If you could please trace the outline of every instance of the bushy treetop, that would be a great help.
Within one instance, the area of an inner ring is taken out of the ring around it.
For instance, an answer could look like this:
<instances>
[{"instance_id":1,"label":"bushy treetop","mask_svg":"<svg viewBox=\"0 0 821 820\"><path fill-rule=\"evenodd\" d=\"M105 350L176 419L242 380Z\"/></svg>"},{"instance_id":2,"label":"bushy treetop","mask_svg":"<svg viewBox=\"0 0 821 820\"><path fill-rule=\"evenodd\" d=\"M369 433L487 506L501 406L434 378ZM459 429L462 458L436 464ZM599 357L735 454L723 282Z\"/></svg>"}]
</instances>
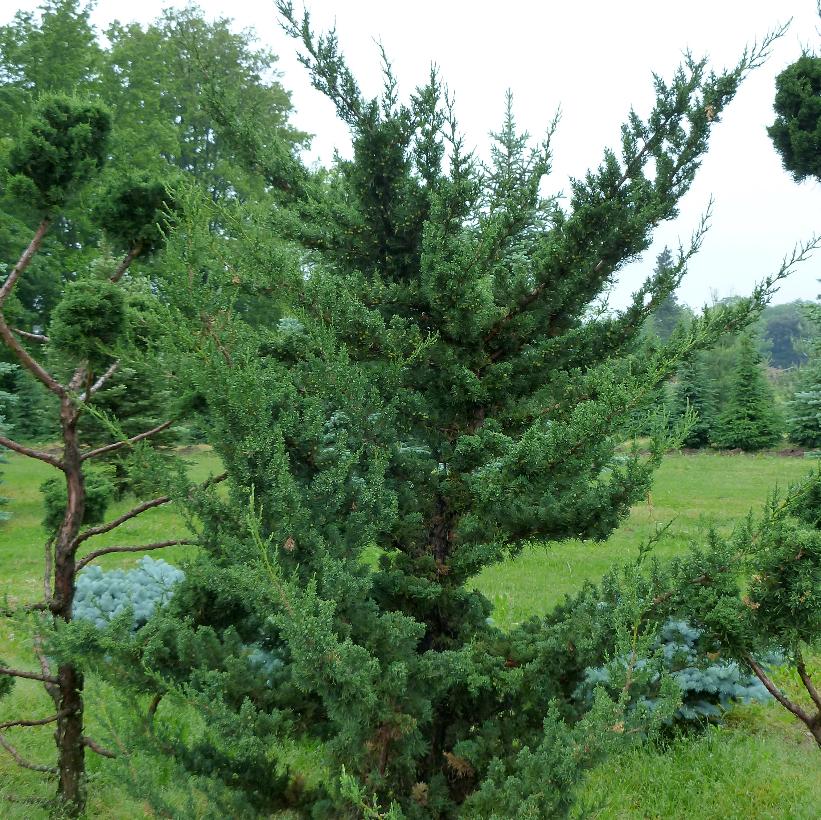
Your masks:
<instances>
[{"instance_id":1,"label":"bushy treetop","mask_svg":"<svg viewBox=\"0 0 821 820\"><path fill-rule=\"evenodd\" d=\"M8 170L10 178L9 187L29 206L44 214L63 206L76 189L100 170L106 157L106 147L111 125L110 113L101 105L61 95L45 96L36 107L10 154Z\"/></svg>"},{"instance_id":2,"label":"bushy treetop","mask_svg":"<svg viewBox=\"0 0 821 820\"><path fill-rule=\"evenodd\" d=\"M170 214L173 209L173 197L170 192L176 176L169 171L164 177L147 171L114 172L100 192L94 211L94 217L109 237L126 251L137 249L143 254L148 254L156 250L164 244L164 233L169 225Z\"/></svg>"},{"instance_id":3,"label":"bushy treetop","mask_svg":"<svg viewBox=\"0 0 821 820\"><path fill-rule=\"evenodd\" d=\"M776 94L774 104L776 119L768 129L768 133L781 157L786 170L791 172L797 182L809 176L821 178L821 57L806 53L787 68L776 78Z\"/></svg>"}]
</instances>

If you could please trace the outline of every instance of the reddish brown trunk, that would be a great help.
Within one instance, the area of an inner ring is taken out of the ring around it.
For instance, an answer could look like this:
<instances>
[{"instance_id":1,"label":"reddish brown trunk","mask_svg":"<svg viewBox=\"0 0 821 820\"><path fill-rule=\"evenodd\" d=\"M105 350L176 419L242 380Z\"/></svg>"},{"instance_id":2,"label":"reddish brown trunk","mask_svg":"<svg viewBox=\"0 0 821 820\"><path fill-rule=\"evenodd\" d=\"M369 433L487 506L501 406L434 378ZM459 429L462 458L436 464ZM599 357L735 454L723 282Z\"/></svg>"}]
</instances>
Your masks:
<instances>
[{"instance_id":1,"label":"reddish brown trunk","mask_svg":"<svg viewBox=\"0 0 821 820\"><path fill-rule=\"evenodd\" d=\"M64 518L54 542L54 592L51 610L55 618L71 621L76 569L76 538L83 520L85 503L85 491L77 432L78 411L67 396L61 401L61 422L64 446L63 465L66 480L67 500ZM85 807L85 769L83 731L83 675L74 665L66 664L59 667L58 678L59 701L57 730L55 734L58 754L58 795L62 798L64 812L73 817L79 816Z\"/></svg>"}]
</instances>

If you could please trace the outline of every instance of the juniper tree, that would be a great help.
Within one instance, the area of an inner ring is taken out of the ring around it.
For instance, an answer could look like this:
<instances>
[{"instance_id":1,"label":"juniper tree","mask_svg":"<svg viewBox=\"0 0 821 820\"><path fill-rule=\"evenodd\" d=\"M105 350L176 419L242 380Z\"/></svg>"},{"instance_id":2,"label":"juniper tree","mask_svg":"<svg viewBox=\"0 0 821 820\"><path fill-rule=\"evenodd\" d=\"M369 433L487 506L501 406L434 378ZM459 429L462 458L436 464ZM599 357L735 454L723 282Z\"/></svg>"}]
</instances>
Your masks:
<instances>
[{"instance_id":1,"label":"juniper tree","mask_svg":"<svg viewBox=\"0 0 821 820\"><path fill-rule=\"evenodd\" d=\"M754 451L775 445L782 438L783 422L777 410L772 390L766 380L761 358L751 334L744 334L739 345L736 364L729 384L726 404L716 422L712 441L717 447Z\"/></svg>"},{"instance_id":2,"label":"juniper tree","mask_svg":"<svg viewBox=\"0 0 821 820\"><path fill-rule=\"evenodd\" d=\"M110 121L109 113L97 104L58 95L44 96L13 145L7 177L11 188L39 218L33 238L0 286L0 338L17 361L53 399L62 448L59 454L31 448L2 434L0 444L21 455L41 461L57 470L57 477L44 484L45 524L50 536L45 549L43 600L24 603L17 614L36 613L34 647L38 662L37 672L0 664L3 695L17 677L41 681L55 706L55 714L41 718L22 717L3 722L0 744L20 765L57 776L58 810L74 817L82 813L85 800L85 749L111 754L84 734L83 670L70 659L58 658L48 643L53 629L71 621L77 571L100 555L163 547L180 539L146 545L106 547L80 554L92 536L109 532L147 510L172 501L168 495L155 496L110 521L104 519L109 492L99 474L89 470L93 460L134 447L170 426L171 419L129 436L118 437L115 419L106 443L88 444L77 427L83 414L94 411L97 398L106 388L134 336L124 294L125 273L140 254L155 251L161 242L157 224L170 204L161 184L130 184L120 198L110 194L111 213L100 216L113 241L121 240L128 246L123 260L114 270L81 272L77 279L65 285L45 333L28 333L10 325L6 309L51 226L71 207L104 164ZM5 734L9 727L56 726L57 766L25 760Z\"/></svg>"},{"instance_id":3,"label":"juniper tree","mask_svg":"<svg viewBox=\"0 0 821 820\"><path fill-rule=\"evenodd\" d=\"M668 84L657 78L655 106L646 121L630 112L619 151L607 151L599 167L572 183L567 206L540 193L551 163L549 139L531 148L508 113L486 165L466 151L436 74L404 104L389 69L381 98L364 97L331 35L317 36L286 2L279 5L316 87L327 94L352 132L354 155L327 175L310 173L281 145L264 144L229 96L211 88L223 131L278 199L272 212L231 210L222 236L203 229L214 206L190 196L170 251L165 296L178 310L180 369L206 405L212 441L229 474L230 498L198 499L202 556L189 567L168 608L129 651L171 699L201 708L208 719L192 734L160 705L151 723L160 748L173 749L176 762L198 778L211 777L208 797L253 815L300 803L318 817L400 812L409 817L550 816L566 808L579 770L631 722L620 701L602 700L580 723L572 724L563 699L562 675L574 662L571 648L539 623L505 632L488 622L490 602L470 585L478 571L516 555L526 542L606 538L647 490L667 440L654 440L650 456L616 454L626 426L685 357L753 319L789 263L744 301L707 311L649 356L637 345L642 324L655 307L675 290L702 234L671 265L648 279L625 310L609 314L593 309L624 264L647 249L655 226L673 216L707 148L709 132L764 49L750 49L733 69L717 74L689 56ZM266 324L248 322L234 304L244 295L286 294L287 314ZM322 751L325 780L303 779L280 751L294 741ZM277 661L263 670L241 649L254 642Z\"/></svg>"}]
</instances>

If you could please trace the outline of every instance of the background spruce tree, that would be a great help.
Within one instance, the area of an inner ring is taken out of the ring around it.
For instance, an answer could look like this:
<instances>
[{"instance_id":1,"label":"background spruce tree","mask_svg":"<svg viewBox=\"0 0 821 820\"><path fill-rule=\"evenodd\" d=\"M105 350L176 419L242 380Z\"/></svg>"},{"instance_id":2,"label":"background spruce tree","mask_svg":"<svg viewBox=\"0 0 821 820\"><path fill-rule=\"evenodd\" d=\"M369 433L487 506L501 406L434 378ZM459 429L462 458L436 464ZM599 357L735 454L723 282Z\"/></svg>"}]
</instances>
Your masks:
<instances>
[{"instance_id":1,"label":"background spruce tree","mask_svg":"<svg viewBox=\"0 0 821 820\"><path fill-rule=\"evenodd\" d=\"M693 313L688 307L680 304L677 299L675 292L661 300L651 313L646 323L647 332L654 335L663 342L667 341L678 326L692 319ZM675 272L675 259L667 246L657 257L654 275L660 277L666 271Z\"/></svg>"},{"instance_id":2,"label":"background spruce tree","mask_svg":"<svg viewBox=\"0 0 821 820\"><path fill-rule=\"evenodd\" d=\"M738 356L728 390L727 402L716 422L712 443L721 448L732 449L739 448L746 451L754 451L773 446L781 440L783 429L783 422L776 408L773 392L766 379L761 357L751 334L743 334L738 350Z\"/></svg>"},{"instance_id":3,"label":"background spruce tree","mask_svg":"<svg viewBox=\"0 0 821 820\"><path fill-rule=\"evenodd\" d=\"M194 498L202 548L163 614L145 627L128 647L129 667L146 671L162 698L143 741L174 750L174 761L219 801L251 816L297 805L317 818L386 813L407 817L552 816L566 810L582 768L614 742L635 737L637 716L603 695L584 716L567 704L577 662L551 625L537 621L505 633L488 621L491 605L469 582L483 567L511 558L528 542L607 537L646 490L668 440L654 439L649 456L616 452L634 411L647 405L683 359L754 319L789 263L745 300L706 312L648 357L638 340L647 315L675 290L699 241L641 287L626 310L604 317L589 310L625 262L648 248L654 227L673 216L707 148L710 129L765 49L752 49L728 72L715 74L689 56L670 82L656 81L657 101L647 121L630 114L619 151L607 151L598 168L573 183L566 208L539 193L550 166L549 140L530 148L507 110L488 166L466 152L437 75L403 104L389 68L381 98L363 97L331 34L319 36L284 2L278 6L317 87L327 94L351 130L355 154L325 175L306 170L283 145L264 142L230 94L215 83L208 92L227 143L257 171L276 202L268 214L191 194L184 200L163 294L177 311L179 370L205 403L212 439L229 475L229 496ZM233 309L239 297L286 293L290 309L266 325ZM328 777L321 782L300 777L299 762L280 752L293 741L317 750ZM203 709L201 731L180 730L176 705ZM621 609L614 635L633 635L634 617ZM253 644L266 654L264 663L241 647ZM215 218L226 230L207 230Z\"/></svg>"},{"instance_id":4,"label":"background spruce tree","mask_svg":"<svg viewBox=\"0 0 821 820\"><path fill-rule=\"evenodd\" d=\"M715 387L711 380L704 364L698 357L684 364L678 371L676 381L673 387L670 405L670 415L673 422L681 419L691 411L697 415L682 440L682 445L691 448L703 448L710 444L712 431L716 421L716 402Z\"/></svg>"},{"instance_id":5,"label":"background spruce tree","mask_svg":"<svg viewBox=\"0 0 821 820\"><path fill-rule=\"evenodd\" d=\"M814 448L821 447L821 344L816 340L810 349L808 362L800 371L794 395L787 405L787 430L790 441L801 446ZM821 311L818 306L809 306L805 308L806 319L816 328L821 327Z\"/></svg>"}]
</instances>

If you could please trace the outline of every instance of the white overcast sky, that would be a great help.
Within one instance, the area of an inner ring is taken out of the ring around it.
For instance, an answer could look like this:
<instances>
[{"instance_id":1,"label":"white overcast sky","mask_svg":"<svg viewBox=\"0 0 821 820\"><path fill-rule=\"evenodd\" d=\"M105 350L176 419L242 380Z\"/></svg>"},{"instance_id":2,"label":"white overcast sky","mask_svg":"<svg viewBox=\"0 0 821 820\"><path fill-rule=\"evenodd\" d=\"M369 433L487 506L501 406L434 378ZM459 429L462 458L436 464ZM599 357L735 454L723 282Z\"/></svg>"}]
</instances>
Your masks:
<instances>
[{"instance_id":1,"label":"white overcast sky","mask_svg":"<svg viewBox=\"0 0 821 820\"><path fill-rule=\"evenodd\" d=\"M796 242L821 231L821 185L810 181L797 186L783 169L764 129L773 120L774 77L806 48L821 50L820 26L814 0L581 0L574 3L527 0L417 0L413 2L308 0L316 28L336 26L340 43L365 93L377 94L381 86L380 57L375 41L383 43L405 95L425 79L433 61L456 98L456 112L468 144L486 156L487 134L500 124L506 89L512 89L518 123L538 138L560 106L563 115L554 143L553 191L566 191L569 176L579 176L599 162L605 146L619 147L619 127L631 105L644 114L653 103L651 71L669 78L685 48L720 68L734 64L745 46L792 17L789 32L774 45L769 62L749 77L714 132L711 149L676 221L659 228L654 244L641 261L624 270L613 303L622 303L652 268L660 248L687 240L712 194L715 200L711 228L679 292L680 299L697 308L712 297L747 294L755 282L774 270ZM309 159L328 163L335 148L347 155L351 147L345 128L336 122L332 105L311 87L294 56L294 45L279 28L272 2L200 0L207 15L232 17L237 27L254 27L260 42L278 54L283 85L292 92L295 125L316 135ZM158 0L99 0L92 20L103 29L111 20L151 22L165 7L182 4ZM775 300L814 299L821 289L821 251L786 282ZM0 0L0 22L7 22L17 9L36 9L39 0Z\"/></svg>"}]
</instances>

